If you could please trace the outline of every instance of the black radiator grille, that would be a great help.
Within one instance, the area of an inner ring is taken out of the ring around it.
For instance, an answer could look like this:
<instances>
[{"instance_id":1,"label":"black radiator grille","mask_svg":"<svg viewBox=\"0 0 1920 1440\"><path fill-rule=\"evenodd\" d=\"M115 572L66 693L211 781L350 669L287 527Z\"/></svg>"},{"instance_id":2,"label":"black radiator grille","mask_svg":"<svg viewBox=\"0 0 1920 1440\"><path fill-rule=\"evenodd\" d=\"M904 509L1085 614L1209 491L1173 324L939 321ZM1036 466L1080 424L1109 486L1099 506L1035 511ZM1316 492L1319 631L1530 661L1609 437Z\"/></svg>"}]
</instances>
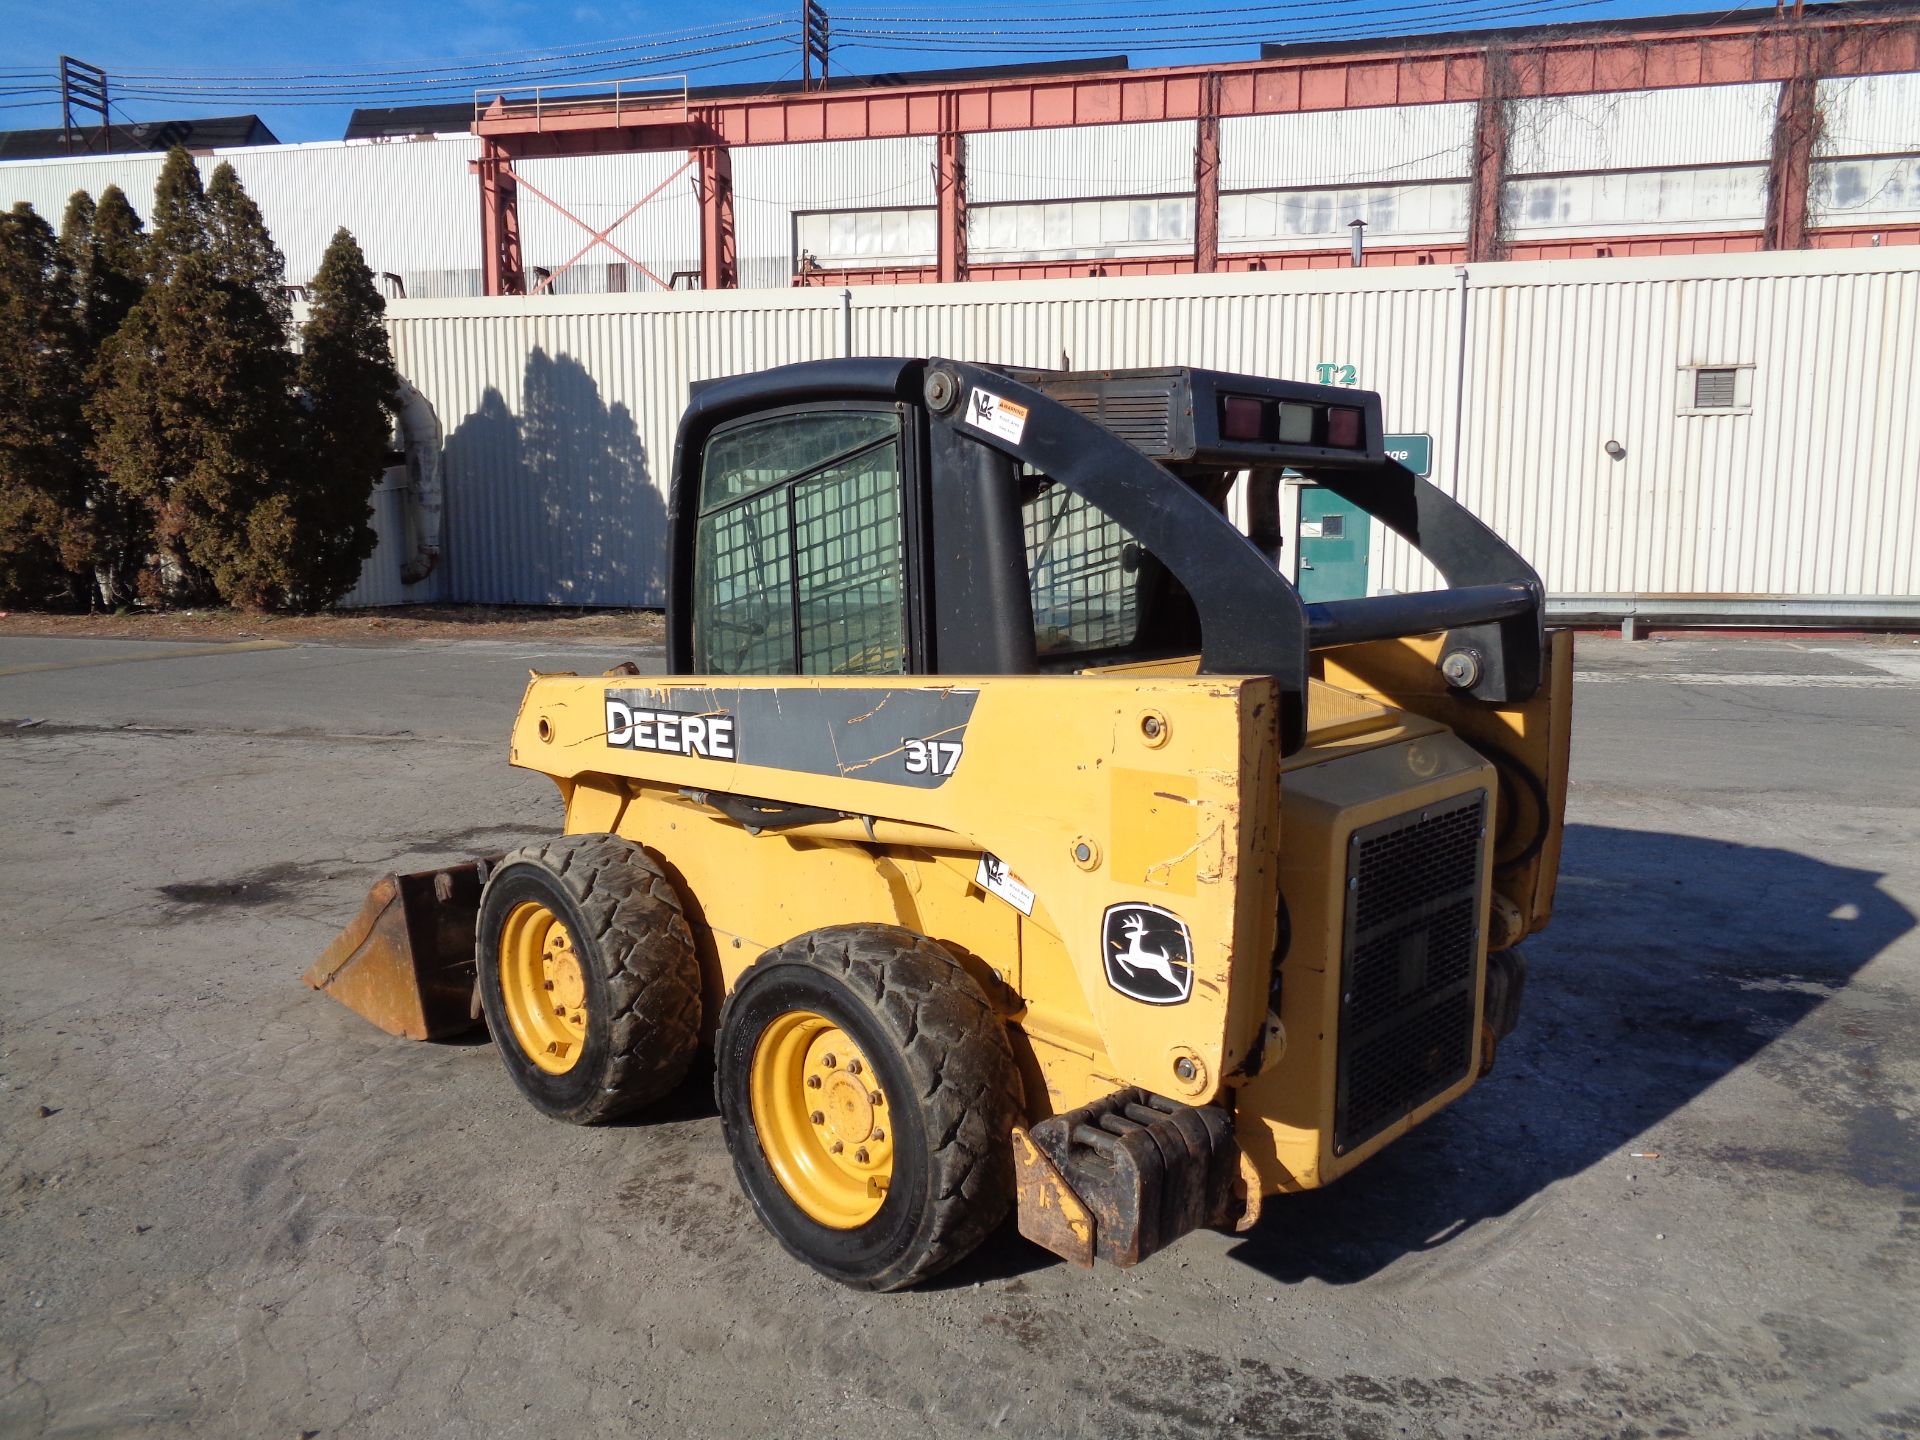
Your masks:
<instances>
[{"instance_id":1,"label":"black radiator grille","mask_svg":"<svg viewBox=\"0 0 1920 1440\"><path fill-rule=\"evenodd\" d=\"M1093 392L1062 387L1050 387L1050 393L1061 403L1093 420L1146 455L1157 457L1169 454L1172 440L1170 398L1165 386L1147 393L1114 393L1116 387L1103 387Z\"/></svg>"},{"instance_id":2,"label":"black radiator grille","mask_svg":"<svg viewBox=\"0 0 1920 1440\"><path fill-rule=\"evenodd\" d=\"M1350 848L1344 942L1334 1141L1336 1154L1354 1148L1465 1077L1475 1058L1474 1028L1485 794L1478 791L1357 830Z\"/></svg>"}]
</instances>

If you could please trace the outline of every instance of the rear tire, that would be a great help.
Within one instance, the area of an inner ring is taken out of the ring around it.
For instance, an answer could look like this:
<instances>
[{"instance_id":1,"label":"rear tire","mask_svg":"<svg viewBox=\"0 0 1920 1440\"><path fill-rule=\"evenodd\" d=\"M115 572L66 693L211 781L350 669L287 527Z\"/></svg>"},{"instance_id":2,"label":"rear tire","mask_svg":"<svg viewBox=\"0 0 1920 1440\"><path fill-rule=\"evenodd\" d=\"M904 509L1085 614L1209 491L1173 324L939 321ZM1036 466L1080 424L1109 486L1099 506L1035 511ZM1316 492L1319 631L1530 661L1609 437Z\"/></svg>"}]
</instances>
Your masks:
<instances>
[{"instance_id":1,"label":"rear tire","mask_svg":"<svg viewBox=\"0 0 1920 1440\"><path fill-rule=\"evenodd\" d=\"M741 977L722 1008L717 1042L716 1096L738 1179L763 1222L788 1252L844 1285L867 1290L897 1290L926 1279L969 1254L1007 1214L1015 1191L1010 1132L1020 1115L1021 1082L1003 1023L969 974L937 943L896 926L852 925L819 929L768 951Z\"/></svg>"},{"instance_id":2,"label":"rear tire","mask_svg":"<svg viewBox=\"0 0 1920 1440\"><path fill-rule=\"evenodd\" d=\"M657 862L641 847L616 835L572 835L511 851L494 870L482 894L477 929L478 982L482 1007L497 1048L516 1086L542 1113L571 1123L590 1124L614 1119L669 1093L683 1080L698 1050L701 1013L701 972L680 899Z\"/></svg>"}]
</instances>

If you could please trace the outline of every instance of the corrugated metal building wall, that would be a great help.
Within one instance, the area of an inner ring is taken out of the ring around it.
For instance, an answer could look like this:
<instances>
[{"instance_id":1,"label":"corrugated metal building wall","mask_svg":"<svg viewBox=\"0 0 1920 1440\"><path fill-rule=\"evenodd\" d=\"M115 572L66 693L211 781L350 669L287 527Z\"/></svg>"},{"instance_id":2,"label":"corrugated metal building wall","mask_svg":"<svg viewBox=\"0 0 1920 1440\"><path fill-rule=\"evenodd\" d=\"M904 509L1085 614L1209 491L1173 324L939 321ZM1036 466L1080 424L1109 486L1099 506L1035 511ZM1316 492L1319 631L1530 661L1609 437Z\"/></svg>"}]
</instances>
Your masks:
<instances>
[{"instance_id":1,"label":"corrugated metal building wall","mask_svg":"<svg viewBox=\"0 0 1920 1440\"><path fill-rule=\"evenodd\" d=\"M1388 429L1434 436L1435 478L1528 554L1557 596L1699 593L1920 597L1920 493L1911 456L1920 452L1920 260L1909 251L1859 249L1753 255L1475 266L1464 285L1448 270L1328 271L912 287L854 292L852 337L857 354L955 354L989 361L1082 367L1191 363L1313 380L1320 364L1352 365L1358 385L1383 392ZM665 481L678 414L693 380L842 353L841 296L819 290L396 304L391 317L401 369L432 401L446 435L447 597L475 602L660 604ZM1748 369L1747 404L1725 414L1690 413L1690 365ZM1421 589L1433 579L1404 545L1375 546L1375 588ZM1459 431L1453 394L1464 382L1466 427Z\"/></svg>"}]
</instances>

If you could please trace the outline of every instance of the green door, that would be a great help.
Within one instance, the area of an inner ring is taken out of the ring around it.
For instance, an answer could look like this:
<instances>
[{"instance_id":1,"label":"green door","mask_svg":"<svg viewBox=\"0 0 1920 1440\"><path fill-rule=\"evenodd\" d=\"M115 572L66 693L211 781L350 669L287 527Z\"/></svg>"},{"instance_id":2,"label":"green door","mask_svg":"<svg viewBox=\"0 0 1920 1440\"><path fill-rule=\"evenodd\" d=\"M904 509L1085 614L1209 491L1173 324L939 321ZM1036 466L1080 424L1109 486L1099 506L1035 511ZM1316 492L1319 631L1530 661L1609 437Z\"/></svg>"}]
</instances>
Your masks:
<instances>
[{"instance_id":1,"label":"green door","mask_svg":"<svg viewBox=\"0 0 1920 1440\"><path fill-rule=\"evenodd\" d=\"M1310 602L1360 598L1367 594L1370 545L1370 517L1362 510L1319 485L1298 486L1298 533L1296 582L1302 598Z\"/></svg>"}]
</instances>

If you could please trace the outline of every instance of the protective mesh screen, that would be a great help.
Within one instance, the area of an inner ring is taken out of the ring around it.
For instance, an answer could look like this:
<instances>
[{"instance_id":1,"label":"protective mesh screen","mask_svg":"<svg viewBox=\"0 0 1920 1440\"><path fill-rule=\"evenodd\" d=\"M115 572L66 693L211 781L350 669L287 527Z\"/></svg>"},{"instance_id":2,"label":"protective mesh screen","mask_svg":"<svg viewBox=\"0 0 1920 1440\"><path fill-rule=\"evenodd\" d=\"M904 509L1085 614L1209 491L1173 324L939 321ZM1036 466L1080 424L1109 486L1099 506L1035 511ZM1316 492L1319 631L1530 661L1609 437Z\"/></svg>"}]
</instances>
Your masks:
<instances>
[{"instance_id":1,"label":"protective mesh screen","mask_svg":"<svg viewBox=\"0 0 1920 1440\"><path fill-rule=\"evenodd\" d=\"M1062 485L1042 479L1037 494L1022 506L1038 654L1045 655L1118 648L1132 643L1139 632L1139 549L1126 529Z\"/></svg>"},{"instance_id":2,"label":"protective mesh screen","mask_svg":"<svg viewBox=\"0 0 1920 1440\"><path fill-rule=\"evenodd\" d=\"M889 445L872 450L793 487L800 672L819 674L896 673L904 669L901 501L895 446Z\"/></svg>"},{"instance_id":3,"label":"protective mesh screen","mask_svg":"<svg viewBox=\"0 0 1920 1440\"><path fill-rule=\"evenodd\" d=\"M699 669L718 673L757 674L790 673L793 668L793 627L787 491L784 487L768 491L701 521L696 554L695 636Z\"/></svg>"},{"instance_id":4,"label":"protective mesh screen","mask_svg":"<svg viewBox=\"0 0 1920 1440\"><path fill-rule=\"evenodd\" d=\"M902 573L904 561L898 447L891 439L808 475L774 485L702 518L695 545L695 664L703 671L738 674L837 673L900 673L905 667ZM760 457L777 450L777 437L766 437Z\"/></svg>"}]
</instances>

